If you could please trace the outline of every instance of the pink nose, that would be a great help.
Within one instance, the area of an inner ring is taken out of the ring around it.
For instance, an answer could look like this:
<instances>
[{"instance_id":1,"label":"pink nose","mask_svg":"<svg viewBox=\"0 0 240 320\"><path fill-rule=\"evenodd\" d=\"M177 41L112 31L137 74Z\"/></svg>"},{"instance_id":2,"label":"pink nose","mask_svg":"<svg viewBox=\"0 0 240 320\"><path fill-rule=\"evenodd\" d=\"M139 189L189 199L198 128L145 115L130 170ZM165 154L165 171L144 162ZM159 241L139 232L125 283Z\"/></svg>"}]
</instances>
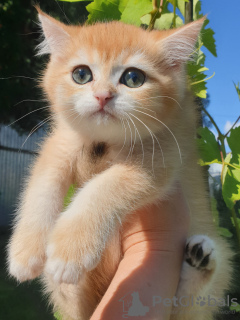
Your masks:
<instances>
[{"instance_id":1,"label":"pink nose","mask_svg":"<svg viewBox=\"0 0 240 320\"><path fill-rule=\"evenodd\" d=\"M113 98L112 94L109 92L100 92L102 93L97 93L96 92L95 97L99 102L100 107L102 110L107 103L108 102Z\"/></svg>"}]
</instances>

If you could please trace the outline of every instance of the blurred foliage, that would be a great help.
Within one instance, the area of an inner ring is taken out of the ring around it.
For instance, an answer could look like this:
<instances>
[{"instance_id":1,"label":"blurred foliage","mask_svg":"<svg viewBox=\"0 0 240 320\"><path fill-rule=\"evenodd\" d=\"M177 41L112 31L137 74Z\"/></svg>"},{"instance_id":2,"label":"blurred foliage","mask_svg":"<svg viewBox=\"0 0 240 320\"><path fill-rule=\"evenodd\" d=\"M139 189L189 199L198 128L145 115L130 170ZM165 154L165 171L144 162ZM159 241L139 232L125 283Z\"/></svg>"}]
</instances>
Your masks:
<instances>
[{"instance_id":1,"label":"blurred foliage","mask_svg":"<svg viewBox=\"0 0 240 320\"><path fill-rule=\"evenodd\" d=\"M36 9L34 7L35 2L28 0L1 0L0 7L0 42L1 44L0 57L0 124L9 124L22 117L24 117L12 125L20 134L28 132L41 121L46 118L48 114L45 109L34 111L47 105L46 101L42 101L44 98L38 86L37 78L44 66L46 58L35 57L35 47L38 43L39 35L39 29ZM84 4L80 2L76 3L59 3L55 1L40 0L38 2L42 9L56 18L64 22L78 23L86 21L87 13ZM33 111L34 112L25 117L25 115ZM16 76L24 76L22 77L14 77ZM35 100L33 101L25 101L27 100ZM28 77L33 79L23 78Z\"/></svg>"}]
</instances>

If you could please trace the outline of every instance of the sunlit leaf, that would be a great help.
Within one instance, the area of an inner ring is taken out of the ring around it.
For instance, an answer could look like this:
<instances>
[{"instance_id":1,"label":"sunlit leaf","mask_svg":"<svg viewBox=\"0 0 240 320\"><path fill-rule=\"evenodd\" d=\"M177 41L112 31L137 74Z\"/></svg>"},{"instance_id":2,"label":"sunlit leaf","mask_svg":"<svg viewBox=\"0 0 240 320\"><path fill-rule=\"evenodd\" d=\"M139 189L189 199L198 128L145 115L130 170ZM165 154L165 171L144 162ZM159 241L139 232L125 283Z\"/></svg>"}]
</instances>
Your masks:
<instances>
[{"instance_id":1,"label":"sunlit leaf","mask_svg":"<svg viewBox=\"0 0 240 320\"><path fill-rule=\"evenodd\" d=\"M121 11L125 6L128 0L110 0L112 1L106 0L93 0L95 1L91 3L85 8L87 9L89 13L88 20L89 23L93 23L97 21L105 21L120 20L121 16Z\"/></svg>"},{"instance_id":2,"label":"sunlit leaf","mask_svg":"<svg viewBox=\"0 0 240 320\"><path fill-rule=\"evenodd\" d=\"M139 26L142 24L141 17L142 17L152 11L152 1L150 0L129 0L127 3L125 8L122 13L121 18L120 20L126 23L130 23Z\"/></svg>"},{"instance_id":3,"label":"sunlit leaf","mask_svg":"<svg viewBox=\"0 0 240 320\"><path fill-rule=\"evenodd\" d=\"M200 0L193 0L193 20L196 20L202 17L204 15L200 13L201 9L201 4Z\"/></svg>"},{"instance_id":4,"label":"sunlit leaf","mask_svg":"<svg viewBox=\"0 0 240 320\"><path fill-rule=\"evenodd\" d=\"M239 183L235 178L232 172L232 170L228 167L224 182L222 189L223 197L225 202L227 206L231 209L233 208L236 201L240 200L240 185Z\"/></svg>"},{"instance_id":5,"label":"sunlit leaf","mask_svg":"<svg viewBox=\"0 0 240 320\"><path fill-rule=\"evenodd\" d=\"M183 16L185 16L185 3L190 1L186 0L177 0L177 7L180 11Z\"/></svg>"},{"instance_id":6,"label":"sunlit leaf","mask_svg":"<svg viewBox=\"0 0 240 320\"><path fill-rule=\"evenodd\" d=\"M203 128L202 127L198 128L197 132L200 137L201 138L197 139L197 144L199 148L201 159L202 161L199 163L202 165L208 165L214 163L222 163L221 157L218 144L214 135L207 127Z\"/></svg>"},{"instance_id":7,"label":"sunlit leaf","mask_svg":"<svg viewBox=\"0 0 240 320\"><path fill-rule=\"evenodd\" d=\"M223 176L223 196L226 203L229 208L233 208L236 201L240 200L240 127L238 127L230 130L230 136L226 139L232 152L231 158L224 161L227 163L230 165L225 165L227 168Z\"/></svg>"}]
</instances>

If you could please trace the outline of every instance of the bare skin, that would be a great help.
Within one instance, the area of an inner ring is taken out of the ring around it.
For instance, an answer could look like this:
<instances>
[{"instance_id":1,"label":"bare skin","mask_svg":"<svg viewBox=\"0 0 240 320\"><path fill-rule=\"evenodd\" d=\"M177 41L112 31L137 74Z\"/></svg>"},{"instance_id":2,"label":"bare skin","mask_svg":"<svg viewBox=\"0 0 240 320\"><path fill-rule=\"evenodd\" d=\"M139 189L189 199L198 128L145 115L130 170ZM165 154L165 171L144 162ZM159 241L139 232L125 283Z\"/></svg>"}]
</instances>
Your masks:
<instances>
[{"instance_id":1,"label":"bare skin","mask_svg":"<svg viewBox=\"0 0 240 320\"><path fill-rule=\"evenodd\" d=\"M123 227L122 238L122 245L124 256L112 281L106 293L90 320L119 320L124 318L128 311L124 311L122 298L125 304L125 309L129 309L126 304L132 300L131 294L138 291L141 304L150 307L145 316L134 316L134 320L152 320L156 319L161 320L168 320L170 316L171 306L164 305L160 302L160 298L172 298L175 294L179 280L184 250L190 221L189 211L184 197L179 187L170 201L163 201L159 204L140 210L127 221Z\"/></svg>"}]
</instances>

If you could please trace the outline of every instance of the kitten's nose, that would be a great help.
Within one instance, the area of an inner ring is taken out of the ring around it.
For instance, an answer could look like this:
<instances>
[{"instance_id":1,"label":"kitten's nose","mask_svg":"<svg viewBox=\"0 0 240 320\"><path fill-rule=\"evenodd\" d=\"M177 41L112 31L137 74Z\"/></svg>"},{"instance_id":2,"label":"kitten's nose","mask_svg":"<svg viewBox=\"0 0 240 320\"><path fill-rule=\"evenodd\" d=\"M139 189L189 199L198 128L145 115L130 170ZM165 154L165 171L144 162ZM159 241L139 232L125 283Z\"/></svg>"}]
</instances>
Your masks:
<instances>
[{"instance_id":1,"label":"kitten's nose","mask_svg":"<svg viewBox=\"0 0 240 320\"><path fill-rule=\"evenodd\" d=\"M96 92L95 97L99 102L101 110L102 109L103 109L107 102L113 98L113 96L111 92L107 92L107 91L105 92L97 93Z\"/></svg>"}]
</instances>

